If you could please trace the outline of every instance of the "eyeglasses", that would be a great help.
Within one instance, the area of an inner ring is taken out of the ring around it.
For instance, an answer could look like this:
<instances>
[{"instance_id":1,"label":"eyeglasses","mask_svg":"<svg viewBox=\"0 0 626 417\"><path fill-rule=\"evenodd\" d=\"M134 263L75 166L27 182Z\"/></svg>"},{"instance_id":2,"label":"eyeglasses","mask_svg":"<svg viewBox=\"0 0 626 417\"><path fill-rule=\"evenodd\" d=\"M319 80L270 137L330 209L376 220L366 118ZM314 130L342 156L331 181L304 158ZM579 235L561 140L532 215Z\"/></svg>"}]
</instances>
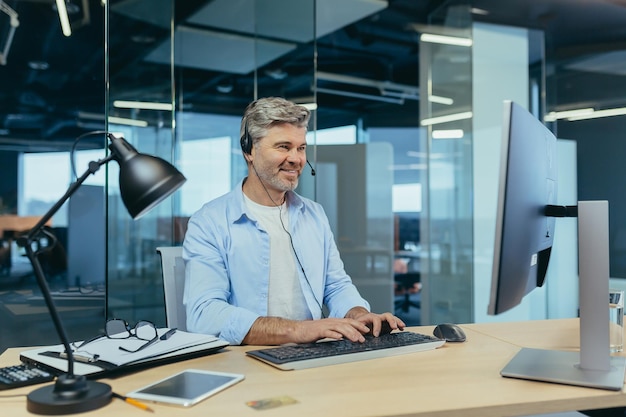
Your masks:
<instances>
[{"instance_id":1,"label":"eyeglasses","mask_svg":"<svg viewBox=\"0 0 626 417\"><path fill-rule=\"evenodd\" d=\"M122 319L111 319L106 322L105 327L105 334L94 337L83 342L78 346L73 346L77 349L81 348L87 344L103 337L106 337L110 339L125 339L135 337L140 340L145 340L146 342L138 348L134 350L121 346L118 348L121 350L132 353L140 351L155 343L159 340L157 330L155 326L152 322L144 320L137 322L135 326L131 327L128 322Z\"/></svg>"},{"instance_id":2,"label":"eyeglasses","mask_svg":"<svg viewBox=\"0 0 626 417\"><path fill-rule=\"evenodd\" d=\"M108 338L113 339L126 339L134 336L138 339L148 341L144 344L134 350L120 346L119 349L124 351L133 353L143 350L157 341L158 341L158 335L156 327L152 322L143 320L138 322L132 329L126 320L119 319L113 319L106 322L105 333Z\"/></svg>"}]
</instances>

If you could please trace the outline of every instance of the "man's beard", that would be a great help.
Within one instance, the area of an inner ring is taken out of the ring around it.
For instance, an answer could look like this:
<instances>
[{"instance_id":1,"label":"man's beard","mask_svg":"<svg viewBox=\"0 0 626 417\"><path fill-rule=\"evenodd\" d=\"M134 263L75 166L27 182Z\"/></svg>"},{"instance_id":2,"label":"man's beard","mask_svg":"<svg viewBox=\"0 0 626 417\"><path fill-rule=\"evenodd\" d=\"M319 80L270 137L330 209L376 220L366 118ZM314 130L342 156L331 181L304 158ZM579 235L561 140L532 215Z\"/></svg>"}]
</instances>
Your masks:
<instances>
[{"instance_id":1,"label":"man's beard","mask_svg":"<svg viewBox=\"0 0 626 417\"><path fill-rule=\"evenodd\" d=\"M273 188L277 190L284 191L293 191L298 186L299 180L299 174L295 180L291 181L279 178L280 171L276 173L271 172L268 170L262 169L260 173L257 174L261 180L269 185Z\"/></svg>"}]
</instances>

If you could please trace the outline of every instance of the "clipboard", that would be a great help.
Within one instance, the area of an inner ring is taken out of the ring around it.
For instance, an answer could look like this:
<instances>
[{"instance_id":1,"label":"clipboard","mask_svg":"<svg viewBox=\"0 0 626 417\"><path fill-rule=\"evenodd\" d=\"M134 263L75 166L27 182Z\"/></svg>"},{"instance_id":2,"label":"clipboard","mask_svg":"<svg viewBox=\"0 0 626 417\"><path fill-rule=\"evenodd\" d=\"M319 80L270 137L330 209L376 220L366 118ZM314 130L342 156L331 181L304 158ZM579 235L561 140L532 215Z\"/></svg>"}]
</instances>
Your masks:
<instances>
[{"instance_id":1,"label":"clipboard","mask_svg":"<svg viewBox=\"0 0 626 417\"><path fill-rule=\"evenodd\" d=\"M120 346L131 350L135 349L145 341L134 338L124 339L109 339L105 337L91 342L74 352L74 373L89 378L96 378L115 375L157 365L176 362L215 353L226 347L230 343L211 335L196 334L177 330L172 336L165 340L161 339L157 342L143 350L132 353L121 351ZM20 353L20 360L25 363L32 364L54 373L59 374L67 372L67 360L64 356L65 348L60 344L30 349ZM171 329L166 328L157 329L158 338ZM82 341L78 341L73 344L79 347Z\"/></svg>"}]
</instances>

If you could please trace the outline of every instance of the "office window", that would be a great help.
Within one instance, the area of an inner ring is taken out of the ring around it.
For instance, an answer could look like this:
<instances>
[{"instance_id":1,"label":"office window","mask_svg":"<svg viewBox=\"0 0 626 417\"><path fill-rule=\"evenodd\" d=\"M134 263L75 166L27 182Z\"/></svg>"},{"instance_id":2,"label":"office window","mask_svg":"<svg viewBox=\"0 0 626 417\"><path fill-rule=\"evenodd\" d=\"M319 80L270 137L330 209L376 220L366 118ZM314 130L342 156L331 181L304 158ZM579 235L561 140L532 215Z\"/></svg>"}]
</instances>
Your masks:
<instances>
[{"instance_id":1,"label":"office window","mask_svg":"<svg viewBox=\"0 0 626 417\"><path fill-rule=\"evenodd\" d=\"M307 143L310 145L338 145L353 144L357 143L357 133L356 126L352 125L347 126L342 126L333 128L321 129L314 132L309 132L307 135Z\"/></svg>"},{"instance_id":2,"label":"office window","mask_svg":"<svg viewBox=\"0 0 626 417\"><path fill-rule=\"evenodd\" d=\"M230 191L232 187L229 175L224 177L223 173L229 173L231 169L231 137L226 137L213 138L185 141L181 143L181 159L180 168L186 177L188 182L181 189L181 215L190 216L205 203L218 197Z\"/></svg>"},{"instance_id":3,"label":"office window","mask_svg":"<svg viewBox=\"0 0 626 417\"><path fill-rule=\"evenodd\" d=\"M71 171L70 152L44 152L40 153L23 153L19 159L18 215L23 216L36 216L45 214L55 202L59 200L66 191L72 181L77 179ZM76 173L79 177L86 171L89 162L100 159L104 157L104 150L84 150L75 152L75 161ZM84 184L105 186L105 170L102 169L89 177ZM59 226L67 226L67 210L64 206L54 217L53 224Z\"/></svg>"},{"instance_id":4,"label":"office window","mask_svg":"<svg viewBox=\"0 0 626 417\"><path fill-rule=\"evenodd\" d=\"M421 212L422 208L422 185L419 183L412 183L410 184L394 184L392 187L392 209L394 213L404 212L417 213Z\"/></svg>"}]
</instances>

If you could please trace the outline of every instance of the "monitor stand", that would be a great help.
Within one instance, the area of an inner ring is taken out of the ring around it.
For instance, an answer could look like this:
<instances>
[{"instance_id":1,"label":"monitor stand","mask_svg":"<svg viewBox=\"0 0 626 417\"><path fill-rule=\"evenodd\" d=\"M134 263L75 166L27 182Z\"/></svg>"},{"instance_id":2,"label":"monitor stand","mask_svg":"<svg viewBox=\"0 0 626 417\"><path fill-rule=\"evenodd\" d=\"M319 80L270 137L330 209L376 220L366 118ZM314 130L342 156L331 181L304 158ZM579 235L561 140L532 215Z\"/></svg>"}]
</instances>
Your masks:
<instances>
[{"instance_id":1,"label":"monitor stand","mask_svg":"<svg viewBox=\"0 0 626 417\"><path fill-rule=\"evenodd\" d=\"M586 201L578 203L579 286L580 314L580 352L524 348L502 369L501 376L612 390L622 390L626 367L626 357L611 356L609 350L609 276L608 201Z\"/></svg>"}]
</instances>

